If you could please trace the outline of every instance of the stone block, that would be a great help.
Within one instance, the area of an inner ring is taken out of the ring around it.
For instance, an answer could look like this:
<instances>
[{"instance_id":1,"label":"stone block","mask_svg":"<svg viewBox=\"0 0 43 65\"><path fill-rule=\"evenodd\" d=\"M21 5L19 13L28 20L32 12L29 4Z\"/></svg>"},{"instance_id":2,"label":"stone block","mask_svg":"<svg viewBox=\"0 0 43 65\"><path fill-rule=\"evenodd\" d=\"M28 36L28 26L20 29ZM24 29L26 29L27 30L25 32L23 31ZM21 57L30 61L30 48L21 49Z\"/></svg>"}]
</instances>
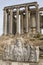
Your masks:
<instances>
[{"instance_id":1,"label":"stone block","mask_svg":"<svg viewBox=\"0 0 43 65\"><path fill-rule=\"evenodd\" d=\"M28 43L24 44L24 45L23 47L22 43L20 39L18 40L16 40L16 44L14 46L14 43L9 43L11 44L6 47L6 44L4 47L3 59L6 60L10 60L18 62L20 61L21 62L25 61L23 62L38 62L39 60L39 46L37 46L29 45Z\"/></svg>"},{"instance_id":2,"label":"stone block","mask_svg":"<svg viewBox=\"0 0 43 65\"><path fill-rule=\"evenodd\" d=\"M34 46L36 47L32 46L31 45L30 57L29 61L32 62L39 62L39 46Z\"/></svg>"}]
</instances>

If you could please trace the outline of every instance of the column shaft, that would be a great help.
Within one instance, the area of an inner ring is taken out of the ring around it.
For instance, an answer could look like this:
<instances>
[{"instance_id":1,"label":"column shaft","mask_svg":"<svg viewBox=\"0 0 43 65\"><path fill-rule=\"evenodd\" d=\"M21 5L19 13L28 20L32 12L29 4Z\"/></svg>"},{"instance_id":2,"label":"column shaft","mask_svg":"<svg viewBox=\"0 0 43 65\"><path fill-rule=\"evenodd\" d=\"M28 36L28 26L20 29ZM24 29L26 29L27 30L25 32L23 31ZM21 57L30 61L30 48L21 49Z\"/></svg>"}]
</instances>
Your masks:
<instances>
[{"instance_id":1,"label":"column shaft","mask_svg":"<svg viewBox=\"0 0 43 65\"><path fill-rule=\"evenodd\" d=\"M26 32L30 31L29 30L29 26L28 15L28 7L26 5Z\"/></svg>"},{"instance_id":2,"label":"column shaft","mask_svg":"<svg viewBox=\"0 0 43 65\"><path fill-rule=\"evenodd\" d=\"M19 9L17 7L17 33L19 33Z\"/></svg>"},{"instance_id":3,"label":"column shaft","mask_svg":"<svg viewBox=\"0 0 43 65\"><path fill-rule=\"evenodd\" d=\"M14 10L10 9L10 30L9 28L11 35L13 32L13 11Z\"/></svg>"},{"instance_id":4,"label":"column shaft","mask_svg":"<svg viewBox=\"0 0 43 65\"><path fill-rule=\"evenodd\" d=\"M41 33L40 32L40 17L38 9L36 12L36 26L37 32Z\"/></svg>"},{"instance_id":5,"label":"column shaft","mask_svg":"<svg viewBox=\"0 0 43 65\"><path fill-rule=\"evenodd\" d=\"M24 30L23 32L23 14L20 15L21 27L21 32L23 35Z\"/></svg>"},{"instance_id":6,"label":"column shaft","mask_svg":"<svg viewBox=\"0 0 43 65\"><path fill-rule=\"evenodd\" d=\"M30 34L31 30L31 26L30 15L30 11L28 11L28 18L29 24L28 22L29 27L28 25L29 32Z\"/></svg>"},{"instance_id":7,"label":"column shaft","mask_svg":"<svg viewBox=\"0 0 43 65\"><path fill-rule=\"evenodd\" d=\"M33 13L32 18L32 27L36 27L35 15Z\"/></svg>"},{"instance_id":8,"label":"column shaft","mask_svg":"<svg viewBox=\"0 0 43 65\"><path fill-rule=\"evenodd\" d=\"M20 17L19 12L19 8L17 8L17 33L21 34L21 26Z\"/></svg>"},{"instance_id":9,"label":"column shaft","mask_svg":"<svg viewBox=\"0 0 43 65\"><path fill-rule=\"evenodd\" d=\"M32 14L32 31L34 35L36 32L36 23L35 14Z\"/></svg>"},{"instance_id":10,"label":"column shaft","mask_svg":"<svg viewBox=\"0 0 43 65\"><path fill-rule=\"evenodd\" d=\"M3 29L3 34L5 34L6 36L7 32L7 13L5 9L4 12L4 18Z\"/></svg>"}]
</instances>

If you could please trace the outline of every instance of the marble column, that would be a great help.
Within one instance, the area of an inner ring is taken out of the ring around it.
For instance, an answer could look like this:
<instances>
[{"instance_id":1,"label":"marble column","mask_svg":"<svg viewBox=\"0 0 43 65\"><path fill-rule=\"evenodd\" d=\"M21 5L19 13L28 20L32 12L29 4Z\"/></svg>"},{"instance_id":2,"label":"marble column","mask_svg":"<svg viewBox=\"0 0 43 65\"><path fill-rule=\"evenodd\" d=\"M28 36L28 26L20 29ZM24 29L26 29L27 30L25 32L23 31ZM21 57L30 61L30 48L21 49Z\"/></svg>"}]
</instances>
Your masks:
<instances>
[{"instance_id":1,"label":"marble column","mask_svg":"<svg viewBox=\"0 0 43 65\"><path fill-rule=\"evenodd\" d=\"M28 25L29 33L31 33L31 26L30 15L30 11L28 11L28 18L29 24L28 22L29 27Z\"/></svg>"},{"instance_id":2,"label":"marble column","mask_svg":"<svg viewBox=\"0 0 43 65\"><path fill-rule=\"evenodd\" d=\"M11 35L13 32L13 11L14 10L10 9L10 25L9 23L10 27L9 25L10 28L9 29Z\"/></svg>"},{"instance_id":3,"label":"marble column","mask_svg":"<svg viewBox=\"0 0 43 65\"><path fill-rule=\"evenodd\" d=\"M35 16L36 15L32 14L32 27L36 27L36 23Z\"/></svg>"},{"instance_id":4,"label":"marble column","mask_svg":"<svg viewBox=\"0 0 43 65\"><path fill-rule=\"evenodd\" d=\"M19 8L17 8L17 23L16 21L17 25L17 33L21 34L21 26L20 17L19 12Z\"/></svg>"},{"instance_id":5,"label":"marble column","mask_svg":"<svg viewBox=\"0 0 43 65\"><path fill-rule=\"evenodd\" d=\"M37 7L36 14L36 28L38 33L40 33L40 20L39 11Z\"/></svg>"},{"instance_id":6,"label":"marble column","mask_svg":"<svg viewBox=\"0 0 43 65\"><path fill-rule=\"evenodd\" d=\"M21 33L22 35L24 31L23 30L23 14L20 15L21 27Z\"/></svg>"},{"instance_id":7,"label":"marble column","mask_svg":"<svg viewBox=\"0 0 43 65\"><path fill-rule=\"evenodd\" d=\"M6 36L7 32L7 12L8 11L4 10L4 21L3 25L4 23L3 28L3 34L5 34Z\"/></svg>"},{"instance_id":8,"label":"marble column","mask_svg":"<svg viewBox=\"0 0 43 65\"><path fill-rule=\"evenodd\" d=\"M9 12L8 10L7 17L7 32L9 35L9 21L10 23L9 18Z\"/></svg>"},{"instance_id":9,"label":"marble column","mask_svg":"<svg viewBox=\"0 0 43 65\"><path fill-rule=\"evenodd\" d=\"M26 6L26 32L30 31L29 30L29 26L28 15L28 6Z\"/></svg>"},{"instance_id":10,"label":"marble column","mask_svg":"<svg viewBox=\"0 0 43 65\"><path fill-rule=\"evenodd\" d=\"M37 33L36 32L36 21L35 17L36 19L34 12L32 15L32 22L33 34Z\"/></svg>"},{"instance_id":11,"label":"marble column","mask_svg":"<svg viewBox=\"0 0 43 65\"><path fill-rule=\"evenodd\" d=\"M32 32L30 30L30 23L31 25L30 20L30 11L28 11L28 6L26 6L26 32L30 32L28 33Z\"/></svg>"}]
</instances>

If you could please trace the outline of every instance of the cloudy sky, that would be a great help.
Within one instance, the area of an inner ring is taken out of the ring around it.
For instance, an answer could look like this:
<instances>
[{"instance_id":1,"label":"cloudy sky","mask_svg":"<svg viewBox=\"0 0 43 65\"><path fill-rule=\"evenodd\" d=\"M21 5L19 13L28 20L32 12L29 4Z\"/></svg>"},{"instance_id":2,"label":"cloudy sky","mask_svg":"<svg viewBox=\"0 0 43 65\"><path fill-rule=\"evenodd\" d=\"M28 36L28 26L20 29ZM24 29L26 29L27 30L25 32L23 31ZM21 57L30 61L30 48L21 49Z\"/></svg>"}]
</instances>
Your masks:
<instances>
[{"instance_id":1,"label":"cloudy sky","mask_svg":"<svg viewBox=\"0 0 43 65\"><path fill-rule=\"evenodd\" d=\"M2 35L3 31L3 8L6 6L19 4L23 3L27 3L37 1L39 3L39 7L41 7L42 6L43 8L43 0L0 0L0 35Z\"/></svg>"}]
</instances>

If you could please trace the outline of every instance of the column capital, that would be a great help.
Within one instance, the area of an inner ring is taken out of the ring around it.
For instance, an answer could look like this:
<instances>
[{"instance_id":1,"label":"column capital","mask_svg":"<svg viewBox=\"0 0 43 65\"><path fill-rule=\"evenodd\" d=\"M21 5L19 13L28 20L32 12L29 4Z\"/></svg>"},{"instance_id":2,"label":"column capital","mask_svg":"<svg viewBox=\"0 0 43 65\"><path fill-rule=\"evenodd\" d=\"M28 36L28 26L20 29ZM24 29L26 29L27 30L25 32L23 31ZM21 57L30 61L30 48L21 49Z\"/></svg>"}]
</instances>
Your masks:
<instances>
[{"instance_id":1,"label":"column capital","mask_svg":"<svg viewBox=\"0 0 43 65\"><path fill-rule=\"evenodd\" d=\"M28 4L27 6L24 7L27 8L28 8Z\"/></svg>"},{"instance_id":2,"label":"column capital","mask_svg":"<svg viewBox=\"0 0 43 65\"><path fill-rule=\"evenodd\" d=\"M14 10L10 8L8 10L9 13Z\"/></svg>"},{"instance_id":3,"label":"column capital","mask_svg":"<svg viewBox=\"0 0 43 65\"><path fill-rule=\"evenodd\" d=\"M4 8L3 11L7 10L8 9Z\"/></svg>"},{"instance_id":4,"label":"column capital","mask_svg":"<svg viewBox=\"0 0 43 65\"><path fill-rule=\"evenodd\" d=\"M20 9L19 5L17 8L16 6L16 9Z\"/></svg>"},{"instance_id":5,"label":"column capital","mask_svg":"<svg viewBox=\"0 0 43 65\"><path fill-rule=\"evenodd\" d=\"M35 4L35 7L38 8L40 6L37 4Z\"/></svg>"},{"instance_id":6,"label":"column capital","mask_svg":"<svg viewBox=\"0 0 43 65\"><path fill-rule=\"evenodd\" d=\"M2 10L7 13L7 10L6 9Z\"/></svg>"}]
</instances>

